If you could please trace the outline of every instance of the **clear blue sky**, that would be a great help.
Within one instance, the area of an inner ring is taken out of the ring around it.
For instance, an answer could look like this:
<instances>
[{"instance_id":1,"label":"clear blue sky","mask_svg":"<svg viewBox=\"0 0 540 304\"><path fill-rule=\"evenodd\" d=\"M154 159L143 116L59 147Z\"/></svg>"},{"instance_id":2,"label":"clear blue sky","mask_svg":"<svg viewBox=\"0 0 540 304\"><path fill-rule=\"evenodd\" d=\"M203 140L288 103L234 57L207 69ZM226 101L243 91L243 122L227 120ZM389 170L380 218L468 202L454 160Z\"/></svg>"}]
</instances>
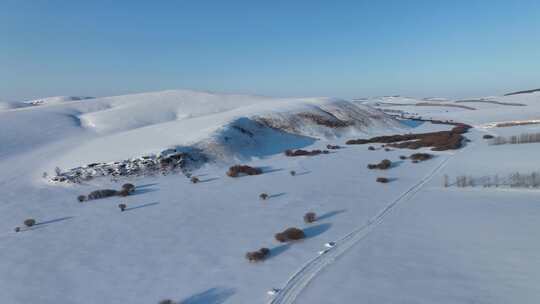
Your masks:
<instances>
[{"instance_id":1,"label":"clear blue sky","mask_svg":"<svg viewBox=\"0 0 540 304\"><path fill-rule=\"evenodd\" d=\"M225 92L253 93L278 96L333 96L346 97L397 94L420 96L463 96L499 94L507 91L540 87L540 0L476 1L472 0L320 1L236 1L232 0L152 1L0 0L0 99L5 101L56 95L83 95L100 96L165 89L186 88Z\"/></svg>"}]
</instances>

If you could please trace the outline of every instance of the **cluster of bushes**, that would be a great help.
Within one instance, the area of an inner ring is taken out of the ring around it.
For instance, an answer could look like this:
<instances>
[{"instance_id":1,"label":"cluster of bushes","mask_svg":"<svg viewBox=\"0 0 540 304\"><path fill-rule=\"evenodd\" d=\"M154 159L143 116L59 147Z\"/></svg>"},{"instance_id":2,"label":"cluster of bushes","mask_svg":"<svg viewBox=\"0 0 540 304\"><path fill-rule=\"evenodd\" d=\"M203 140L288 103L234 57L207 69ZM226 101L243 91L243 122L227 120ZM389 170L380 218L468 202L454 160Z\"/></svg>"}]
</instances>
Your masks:
<instances>
[{"instance_id":1,"label":"cluster of bushes","mask_svg":"<svg viewBox=\"0 0 540 304\"><path fill-rule=\"evenodd\" d=\"M251 252L247 252L245 256L250 262L255 262L262 261L268 257L270 253L270 250L267 248L260 248L259 250Z\"/></svg>"},{"instance_id":2,"label":"cluster of bushes","mask_svg":"<svg viewBox=\"0 0 540 304\"><path fill-rule=\"evenodd\" d=\"M391 167L392 163L390 160L386 159L385 159L380 162L381 163L375 164L368 164L368 169L379 169L383 170L387 169Z\"/></svg>"},{"instance_id":3,"label":"cluster of bushes","mask_svg":"<svg viewBox=\"0 0 540 304\"><path fill-rule=\"evenodd\" d=\"M237 177L243 175L258 175L262 174L262 170L260 168L256 168L245 165L234 165L236 166L231 166L227 172L225 173L230 177Z\"/></svg>"},{"instance_id":4,"label":"cluster of bushes","mask_svg":"<svg viewBox=\"0 0 540 304\"><path fill-rule=\"evenodd\" d=\"M329 144L325 147L330 150L334 150L341 149L342 147L338 145L331 145Z\"/></svg>"},{"instance_id":5,"label":"cluster of bushes","mask_svg":"<svg viewBox=\"0 0 540 304\"><path fill-rule=\"evenodd\" d=\"M485 136L484 134L482 138L485 139L490 139L494 138L494 136L489 134L486 134Z\"/></svg>"},{"instance_id":6,"label":"cluster of bushes","mask_svg":"<svg viewBox=\"0 0 540 304\"><path fill-rule=\"evenodd\" d=\"M293 227L289 228L288 228L282 232L275 234L275 239L279 242L286 242L290 241L299 240L305 238L305 235L303 230L298 228Z\"/></svg>"},{"instance_id":7,"label":"cluster of bushes","mask_svg":"<svg viewBox=\"0 0 540 304\"><path fill-rule=\"evenodd\" d=\"M494 145L515 144L536 143L540 142L540 133L524 133L518 136L516 135L505 137L499 136L494 138L490 141L490 145Z\"/></svg>"},{"instance_id":8,"label":"cluster of bushes","mask_svg":"<svg viewBox=\"0 0 540 304\"><path fill-rule=\"evenodd\" d=\"M456 124L454 128L449 131L444 131L414 134L379 136L368 139L356 139L347 141L346 144L351 145L373 143L383 143L396 148L403 148L416 149L424 147L432 147L432 151L441 151L454 149L458 149L462 147L462 142L464 138L462 134L466 133L471 126L463 124Z\"/></svg>"},{"instance_id":9,"label":"cluster of bushes","mask_svg":"<svg viewBox=\"0 0 540 304\"><path fill-rule=\"evenodd\" d=\"M304 156L313 156L321 154L327 154L330 152L326 150L315 150L309 151L300 149L296 150L293 150L289 149L285 151L284 154L289 157Z\"/></svg>"},{"instance_id":10,"label":"cluster of bushes","mask_svg":"<svg viewBox=\"0 0 540 304\"><path fill-rule=\"evenodd\" d=\"M122 186L121 190L107 189L97 190L90 192L87 196L83 195L79 195L77 199L80 203L85 201L105 198L115 196L120 196L124 197L129 195L133 193L135 191L135 187L133 184L127 183L123 185Z\"/></svg>"},{"instance_id":11,"label":"cluster of bushes","mask_svg":"<svg viewBox=\"0 0 540 304\"><path fill-rule=\"evenodd\" d=\"M411 155L409 157L411 160L419 162L419 161L423 161L428 160L434 157L432 156L434 155L427 153L415 153Z\"/></svg>"}]
</instances>

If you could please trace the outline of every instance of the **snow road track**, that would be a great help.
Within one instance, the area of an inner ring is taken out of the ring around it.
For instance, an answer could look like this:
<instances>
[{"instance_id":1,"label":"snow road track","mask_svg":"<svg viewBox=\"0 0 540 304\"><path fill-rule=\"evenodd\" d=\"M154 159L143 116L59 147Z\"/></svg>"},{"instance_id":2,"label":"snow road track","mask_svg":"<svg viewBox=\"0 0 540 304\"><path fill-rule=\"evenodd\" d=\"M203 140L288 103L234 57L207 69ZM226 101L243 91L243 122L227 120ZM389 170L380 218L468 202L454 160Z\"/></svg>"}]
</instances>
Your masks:
<instances>
[{"instance_id":1,"label":"snow road track","mask_svg":"<svg viewBox=\"0 0 540 304\"><path fill-rule=\"evenodd\" d=\"M294 302L298 296L315 276L325 267L333 263L336 259L362 240L378 225L382 222L385 217L400 203L409 200L443 168L452 157L448 156L442 161L428 174L417 183L401 194L387 206L380 211L365 224L351 232L335 242L335 246L331 248L325 253L317 256L309 261L290 278L281 290L268 304L289 304Z\"/></svg>"}]
</instances>

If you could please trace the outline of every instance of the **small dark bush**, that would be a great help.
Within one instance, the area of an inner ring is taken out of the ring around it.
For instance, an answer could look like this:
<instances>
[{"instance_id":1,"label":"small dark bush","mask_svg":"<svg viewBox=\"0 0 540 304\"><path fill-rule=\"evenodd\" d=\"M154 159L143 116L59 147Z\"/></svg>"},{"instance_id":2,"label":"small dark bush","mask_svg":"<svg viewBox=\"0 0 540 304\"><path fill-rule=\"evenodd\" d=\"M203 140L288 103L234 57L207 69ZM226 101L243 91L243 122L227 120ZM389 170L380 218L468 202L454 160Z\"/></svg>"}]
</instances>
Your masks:
<instances>
[{"instance_id":1,"label":"small dark bush","mask_svg":"<svg viewBox=\"0 0 540 304\"><path fill-rule=\"evenodd\" d=\"M24 221L24 225L28 227L31 227L35 225L36 223L37 222L33 219L27 219Z\"/></svg>"},{"instance_id":2,"label":"small dark bush","mask_svg":"<svg viewBox=\"0 0 540 304\"><path fill-rule=\"evenodd\" d=\"M275 235L276 240L280 242L285 242L293 240L299 240L305 238L305 235L302 229L292 227L288 228L282 232Z\"/></svg>"},{"instance_id":3,"label":"small dark bush","mask_svg":"<svg viewBox=\"0 0 540 304\"><path fill-rule=\"evenodd\" d=\"M79 195L77 198L79 202L83 202L87 200L87 197L84 195Z\"/></svg>"},{"instance_id":4,"label":"small dark bush","mask_svg":"<svg viewBox=\"0 0 540 304\"><path fill-rule=\"evenodd\" d=\"M368 169L379 169L383 170L387 169L391 167L392 163L390 160L386 159L384 159L378 164L368 164Z\"/></svg>"},{"instance_id":5,"label":"small dark bush","mask_svg":"<svg viewBox=\"0 0 540 304\"><path fill-rule=\"evenodd\" d=\"M387 152L392 150L391 149L387 148L383 149Z\"/></svg>"},{"instance_id":6,"label":"small dark bush","mask_svg":"<svg viewBox=\"0 0 540 304\"><path fill-rule=\"evenodd\" d=\"M270 250L267 248L263 248L259 249L259 251L260 252L266 256L270 253Z\"/></svg>"},{"instance_id":7,"label":"small dark bush","mask_svg":"<svg viewBox=\"0 0 540 304\"><path fill-rule=\"evenodd\" d=\"M390 160L386 159L382 160L377 166L378 169L387 169L391 167L392 163Z\"/></svg>"},{"instance_id":8,"label":"small dark bush","mask_svg":"<svg viewBox=\"0 0 540 304\"><path fill-rule=\"evenodd\" d=\"M199 178L195 177L191 177L190 181L195 184L200 182Z\"/></svg>"},{"instance_id":9,"label":"small dark bush","mask_svg":"<svg viewBox=\"0 0 540 304\"><path fill-rule=\"evenodd\" d=\"M19 227L17 227L13 230L16 232L20 232L21 228Z\"/></svg>"},{"instance_id":10,"label":"small dark bush","mask_svg":"<svg viewBox=\"0 0 540 304\"><path fill-rule=\"evenodd\" d=\"M287 242L287 240L286 236L282 233L278 233L274 235L275 239L279 242Z\"/></svg>"},{"instance_id":11,"label":"small dark bush","mask_svg":"<svg viewBox=\"0 0 540 304\"><path fill-rule=\"evenodd\" d=\"M118 205L118 206L122 212L126 210L125 209L127 208L127 205L122 203Z\"/></svg>"},{"instance_id":12,"label":"small dark bush","mask_svg":"<svg viewBox=\"0 0 540 304\"><path fill-rule=\"evenodd\" d=\"M231 177L237 177L241 175L241 174L250 175L257 175L262 174L262 170L258 168L251 167L246 165L237 165L230 167L226 174Z\"/></svg>"},{"instance_id":13,"label":"small dark bush","mask_svg":"<svg viewBox=\"0 0 540 304\"><path fill-rule=\"evenodd\" d=\"M426 153L415 153L411 155L410 154L410 159L420 161L428 160L432 158L433 156L432 154Z\"/></svg>"},{"instance_id":14,"label":"small dark bush","mask_svg":"<svg viewBox=\"0 0 540 304\"><path fill-rule=\"evenodd\" d=\"M388 183L389 181L389 179L384 177L378 177L376 180L377 182L382 183Z\"/></svg>"},{"instance_id":15,"label":"small dark bush","mask_svg":"<svg viewBox=\"0 0 540 304\"><path fill-rule=\"evenodd\" d=\"M123 197L125 197L129 195L130 193L128 189L123 189L119 191L118 191L117 195Z\"/></svg>"},{"instance_id":16,"label":"small dark bush","mask_svg":"<svg viewBox=\"0 0 540 304\"><path fill-rule=\"evenodd\" d=\"M127 183L122 185L122 190L128 190L126 191L130 194L135 191L135 187L134 185L130 183Z\"/></svg>"},{"instance_id":17,"label":"small dark bush","mask_svg":"<svg viewBox=\"0 0 540 304\"><path fill-rule=\"evenodd\" d=\"M331 145L329 144L325 147L330 150L335 150L340 149L342 148L338 145Z\"/></svg>"},{"instance_id":18,"label":"small dark bush","mask_svg":"<svg viewBox=\"0 0 540 304\"><path fill-rule=\"evenodd\" d=\"M291 169L290 174L291 176L295 176L296 175L296 171L292 170Z\"/></svg>"},{"instance_id":19,"label":"small dark bush","mask_svg":"<svg viewBox=\"0 0 540 304\"><path fill-rule=\"evenodd\" d=\"M412 163L418 163L420 161L416 160L412 160Z\"/></svg>"},{"instance_id":20,"label":"small dark bush","mask_svg":"<svg viewBox=\"0 0 540 304\"><path fill-rule=\"evenodd\" d=\"M261 200L265 200L268 199L269 195L265 193L261 193L259 196L259 197Z\"/></svg>"},{"instance_id":21,"label":"small dark bush","mask_svg":"<svg viewBox=\"0 0 540 304\"><path fill-rule=\"evenodd\" d=\"M284 152L286 156L290 157L303 156L313 156L318 155L322 153L326 154L330 153L327 151L315 150L309 151L300 149L296 150L291 150L289 149Z\"/></svg>"},{"instance_id":22,"label":"small dark bush","mask_svg":"<svg viewBox=\"0 0 540 304\"><path fill-rule=\"evenodd\" d=\"M402 160L408 159L407 158L407 157L403 155L402 154L399 158Z\"/></svg>"},{"instance_id":23,"label":"small dark bush","mask_svg":"<svg viewBox=\"0 0 540 304\"><path fill-rule=\"evenodd\" d=\"M483 135L483 139L491 139L495 137L493 135L485 134L487 135Z\"/></svg>"},{"instance_id":24,"label":"small dark bush","mask_svg":"<svg viewBox=\"0 0 540 304\"><path fill-rule=\"evenodd\" d=\"M262 261L269 255L270 251L268 248L262 248L257 251L249 252L246 253L246 258L251 262L255 262Z\"/></svg>"},{"instance_id":25,"label":"small dark bush","mask_svg":"<svg viewBox=\"0 0 540 304\"><path fill-rule=\"evenodd\" d=\"M370 147L369 145L368 150L373 151L375 150L375 147L371 146Z\"/></svg>"},{"instance_id":26,"label":"small dark bush","mask_svg":"<svg viewBox=\"0 0 540 304\"><path fill-rule=\"evenodd\" d=\"M176 304L176 302L170 299L163 299L165 300L161 300L158 304Z\"/></svg>"},{"instance_id":27,"label":"small dark bush","mask_svg":"<svg viewBox=\"0 0 540 304\"><path fill-rule=\"evenodd\" d=\"M303 218L305 223L312 223L316 221L316 214L313 212L309 212L305 214Z\"/></svg>"}]
</instances>

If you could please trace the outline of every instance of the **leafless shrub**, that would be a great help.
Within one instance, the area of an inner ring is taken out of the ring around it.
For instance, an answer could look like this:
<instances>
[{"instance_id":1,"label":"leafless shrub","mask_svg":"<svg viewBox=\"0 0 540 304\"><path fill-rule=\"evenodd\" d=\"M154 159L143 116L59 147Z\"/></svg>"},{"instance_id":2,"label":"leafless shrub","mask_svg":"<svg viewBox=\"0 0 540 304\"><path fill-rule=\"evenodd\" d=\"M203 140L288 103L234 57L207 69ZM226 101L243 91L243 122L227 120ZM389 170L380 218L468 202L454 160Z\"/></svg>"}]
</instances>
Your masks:
<instances>
[{"instance_id":1,"label":"leafless shrub","mask_svg":"<svg viewBox=\"0 0 540 304\"><path fill-rule=\"evenodd\" d=\"M267 193L261 193L259 196L260 199L263 200L267 200L269 196Z\"/></svg>"},{"instance_id":2,"label":"leafless shrub","mask_svg":"<svg viewBox=\"0 0 540 304\"><path fill-rule=\"evenodd\" d=\"M198 178L194 176L192 177L191 177L190 181L194 184L198 183L200 182L199 178Z\"/></svg>"},{"instance_id":3,"label":"leafless shrub","mask_svg":"<svg viewBox=\"0 0 540 304\"><path fill-rule=\"evenodd\" d=\"M295 240L299 240L305 238L305 235L302 229L291 227L293 228L288 228L282 232L275 235L276 240L280 242L285 242Z\"/></svg>"},{"instance_id":4,"label":"leafless shrub","mask_svg":"<svg viewBox=\"0 0 540 304\"><path fill-rule=\"evenodd\" d=\"M296 175L296 171L292 170L289 172L291 176L295 176Z\"/></svg>"},{"instance_id":5,"label":"leafless shrub","mask_svg":"<svg viewBox=\"0 0 540 304\"><path fill-rule=\"evenodd\" d=\"M23 222L25 226L30 227L34 226L36 224L36 220L34 219L30 219L32 218L24 220L24 222Z\"/></svg>"},{"instance_id":6,"label":"leafless shrub","mask_svg":"<svg viewBox=\"0 0 540 304\"><path fill-rule=\"evenodd\" d=\"M305 214L303 218L305 223L312 223L316 221L316 213L313 212L309 212Z\"/></svg>"},{"instance_id":7,"label":"leafless shrub","mask_svg":"<svg viewBox=\"0 0 540 304\"><path fill-rule=\"evenodd\" d=\"M118 206L122 212L126 210L125 209L127 208L127 205L122 203L118 205Z\"/></svg>"},{"instance_id":8,"label":"leafless shrub","mask_svg":"<svg viewBox=\"0 0 540 304\"><path fill-rule=\"evenodd\" d=\"M21 228L19 227L17 227L13 230L16 232L20 232L21 230Z\"/></svg>"},{"instance_id":9,"label":"leafless shrub","mask_svg":"<svg viewBox=\"0 0 540 304\"><path fill-rule=\"evenodd\" d=\"M119 191L110 189L105 189L101 190L97 190L90 193L89 194L87 198L89 199L87 200L93 200L98 199L105 198L118 195L119 193Z\"/></svg>"},{"instance_id":10,"label":"leafless shrub","mask_svg":"<svg viewBox=\"0 0 540 304\"><path fill-rule=\"evenodd\" d=\"M371 169L378 169L385 170L391 167L392 163L390 160L386 159L384 159L378 164L368 164L368 168Z\"/></svg>"},{"instance_id":11,"label":"leafless shrub","mask_svg":"<svg viewBox=\"0 0 540 304\"><path fill-rule=\"evenodd\" d=\"M119 196L124 197L129 195L130 193L131 192L127 189L123 189L117 192L118 197Z\"/></svg>"},{"instance_id":12,"label":"leafless shrub","mask_svg":"<svg viewBox=\"0 0 540 304\"><path fill-rule=\"evenodd\" d=\"M402 155L399 157L402 161L403 160L407 159L407 156Z\"/></svg>"},{"instance_id":13,"label":"leafless shrub","mask_svg":"<svg viewBox=\"0 0 540 304\"><path fill-rule=\"evenodd\" d=\"M321 153L324 154L330 153L326 150L323 151L319 150L315 150L309 151L300 149L296 150L291 150L289 149L284 152L286 156L290 157L305 156L313 156L321 154Z\"/></svg>"},{"instance_id":14,"label":"leafless shrub","mask_svg":"<svg viewBox=\"0 0 540 304\"><path fill-rule=\"evenodd\" d=\"M87 200L87 197L84 195L79 195L77 198L78 201L82 203L83 202Z\"/></svg>"},{"instance_id":15,"label":"leafless shrub","mask_svg":"<svg viewBox=\"0 0 540 304\"><path fill-rule=\"evenodd\" d=\"M122 190L128 190L126 191L130 194L135 191L135 186L133 184L129 183L126 183L122 185Z\"/></svg>"},{"instance_id":16,"label":"leafless shrub","mask_svg":"<svg viewBox=\"0 0 540 304\"><path fill-rule=\"evenodd\" d=\"M269 255L270 251L268 248L261 248L257 251L249 252L246 253L245 257L251 262L255 262L262 261Z\"/></svg>"},{"instance_id":17,"label":"leafless shrub","mask_svg":"<svg viewBox=\"0 0 540 304\"><path fill-rule=\"evenodd\" d=\"M230 167L226 174L231 177L237 177L241 175L257 175L262 174L262 170L260 168L256 168L245 165L237 165Z\"/></svg>"},{"instance_id":18,"label":"leafless shrub","mask_svg":"<svg viewBox=\"0 0 540 304\"><path fill-rule=\"evenodd\" d=\"M340 149L342 148L338 145L331 145L329 144L325 147L330 150L335 150Z\"/></svg>"},{"instance_id":19,"label":"leafless shrub","mask_svg":"<svg viewBox=\"0 0 540 304\"><path fill-rule=\"evenodd\" d=\"M376 180L376 182L383 183L388 183L389 181L389 179L384 177L378 177Z\"/></svg>"},{"instance_id":20,"label":"leafless shrub","mask_svg":"<svg viewBox=\"0 0 540 304\"><path fill-rule=\"evenodd\" d=\"M370 147L369 145L368 150L373 151L375 150L375 147L371 146Z\"/></svg>"},{"instance_id":21,"label":"leafless shrub","mask_svg":"<svg viewBox=\"0 0 540 304\"><path fill-rule=\"evenodd\" d=\"M412 160L423 161L428 160L434 157L432 156L434 155L427 153L415 153L409 156L411 157L408 157Z\"/></svg>"}]
</instances>

